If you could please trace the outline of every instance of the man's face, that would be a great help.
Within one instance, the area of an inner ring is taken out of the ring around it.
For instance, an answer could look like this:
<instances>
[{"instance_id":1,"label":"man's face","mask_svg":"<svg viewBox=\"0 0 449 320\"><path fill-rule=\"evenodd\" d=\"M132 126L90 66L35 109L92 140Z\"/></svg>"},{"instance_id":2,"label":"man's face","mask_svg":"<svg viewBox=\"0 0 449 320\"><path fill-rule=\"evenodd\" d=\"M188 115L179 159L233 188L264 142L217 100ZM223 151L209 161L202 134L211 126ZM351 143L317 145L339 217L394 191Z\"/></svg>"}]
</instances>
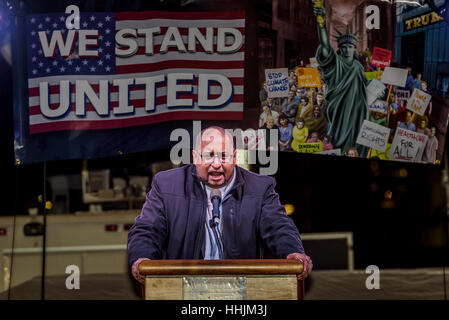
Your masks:
<instances>
[{"instance_id":1,"label":"man's face","mask_svg":"<svg viewBox=\"0 0 449 320\"><path fill-rule=\"evenodd\" d=\"M343 57L344 57L348 60L353 60L354 55L356 48L354 45L347 43L340 45L340 50L341 52Z\"/></svg>"},{"instance_id":2,"label":"man's face","mask_svg":"<svg viewBox=\"0 0 449 320\"><path fill-rule=\"evenodd\" d=\"M270 112L270 110L269 106L265 105L263 107L263 112L267 114L271 113Z\"/></svg>"},{"instance_id":3,"label":"man's face","mask_svg":"<svg viewBox=\"0 0 449 320\"><path fill-rule=\"evenodd\" d=\"M296 93L298 97L301 97L302 95L302 90L301 89L297 89Z\"/></svg>"},{"instance_id":4,"label":"man's face","mask_svg":"<svg viewBox=\"0 0 449 320\"><path fill-rule=\"evenodd\" d=\"M321 103L324 99L323 95L319 94L318 94L316 98L317 99L317 103L320 104L321 104Z\"/></svg>"},{"instance_id":5,"label":"man's face","mask_svg":"<svg viewBox=\"0 0 449 320\"><path fill-rule=\"evenodd\" d=\"M434 137L436 132L436 131L435 127L432 127L431 130L431 137Z\"/></svg>"},{"instance_id":6,"label":"man's face","mask_svg":"<svg viewBox=\"0 0 449 320\"><path fill-rule=\"evenodd\" d=\"M267 124L267 128L270 129L272 129L274 125L274 120L272 119L268 119L266 123Z\"/></svg>"},{"instance_id":7,"label":"man's face","mask_svg":"<svg viewBox=\"0 0 449 320\"><path fill-rule=\"evenodd\" d=\"M236 159L236 151L234 150L231 138L219 130L212 128L203 132L201 139L201 145L198 145L196 149L192 151L196 167L198 177L207 185L212 188L220 188L227 185L231 180L233 176Z\"/></svg>"},{"instance_id":8,"label":"man's face","mask_svg":"<svg viewBox=\"0 0 449 320\"><path fill-rule=\"evenodd\" d=\"M316 118L320 117L321 113L321 109L319 107L315 107L313 111L313 113L315 117Z\"/></svg>"},{"instance_id":9,"label":"man's face","mask_svg":"<svg viewBox=\"0 0 449 320\"><path fill-rule=\"evenodd\" d=\"M267 102L270 106L273 102L273 98L267 98Z\"/></svg>"},{"instance_id":10,"label":"man's face","mask_svg":"<svg viewBox=\"0 0 449 320\"><path fill-rule=\"evenodd\" d=\"M284 118L280 119L280 124L283 126L287 126L288 124L288 119Z\"/></svg>"},{"instance_id":11,"label":"man's face","mask_svg":"<svg viewBox=\"0 0 449 320\"><path fill-rule=\"evenodd\" d=\"M294 91L290 91L288 95L289 98L292 99L294 97L295 93Z\"/></svg>"}]
</instances>

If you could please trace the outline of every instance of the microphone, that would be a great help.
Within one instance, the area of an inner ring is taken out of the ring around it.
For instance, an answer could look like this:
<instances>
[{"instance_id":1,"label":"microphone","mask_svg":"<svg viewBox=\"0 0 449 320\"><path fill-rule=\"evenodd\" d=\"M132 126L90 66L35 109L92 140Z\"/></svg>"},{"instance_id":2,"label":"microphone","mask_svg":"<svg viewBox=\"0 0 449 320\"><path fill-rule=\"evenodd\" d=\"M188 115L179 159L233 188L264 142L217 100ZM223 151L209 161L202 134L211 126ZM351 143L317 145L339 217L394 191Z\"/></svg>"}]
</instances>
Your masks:
<instances>
[{"instance_id":1,"label":"microphone","mask_svg":"<svg viewBox=\"0 0 449 320\"><path fill-rule=\"evenodd\" d=\"M212 206L212 218L209 223L210 223L211 228L213 228L218 225L220 217L219 207L222 199L221 191L218 189L212 189L210 194L211 198Z\"/></svg>"}]
</instances>

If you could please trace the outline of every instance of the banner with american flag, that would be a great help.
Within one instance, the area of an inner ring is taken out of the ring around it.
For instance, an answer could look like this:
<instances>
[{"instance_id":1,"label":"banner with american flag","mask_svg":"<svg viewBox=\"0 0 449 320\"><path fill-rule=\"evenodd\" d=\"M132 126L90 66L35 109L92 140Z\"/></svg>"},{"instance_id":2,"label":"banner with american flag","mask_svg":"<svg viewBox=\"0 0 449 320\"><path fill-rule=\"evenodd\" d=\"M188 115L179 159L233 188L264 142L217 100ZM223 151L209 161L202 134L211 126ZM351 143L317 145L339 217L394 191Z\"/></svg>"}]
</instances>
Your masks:
<instances>
[{"instance_id":1,"label":"banner with american flag","mask_svg":"<svg viewBox=\"0 0 449 320\"><path fill-rule=\"evenodd\" d=\"M80 12L79 29L66 27L68 15L55 13L27 15L25 24L27 55L29 135L61 131L87 131L95 133L101 130L133 127L175 120L241 120L243 115L245 12L169 12L150 11L146 12Z\"/></svg>"}]
</instances>

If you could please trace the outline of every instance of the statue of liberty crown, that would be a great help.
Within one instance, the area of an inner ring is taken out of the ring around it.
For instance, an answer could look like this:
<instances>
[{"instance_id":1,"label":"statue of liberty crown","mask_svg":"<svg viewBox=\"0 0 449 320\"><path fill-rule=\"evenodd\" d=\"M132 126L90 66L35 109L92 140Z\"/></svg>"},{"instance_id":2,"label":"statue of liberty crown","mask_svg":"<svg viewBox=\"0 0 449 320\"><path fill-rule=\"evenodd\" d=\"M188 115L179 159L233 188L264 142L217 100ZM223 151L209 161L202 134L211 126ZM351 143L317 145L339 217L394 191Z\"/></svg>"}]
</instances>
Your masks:
<instances>
[{"instance_id":1,"label":"statue of liberty crown","mask_svg":"<svg viewBox=\"0 0 449 320\"><path fill-rule=\"evenodd\" d=\"M338 34L334 36L338 43L338 47L346 43L353 44L351 45L357 46L357 42L359 41L357 37L357 33L358 35L359 31L357 31L353 34L349 32L349 27L347 24L346 29L346 33L344 34L342 33L338 30L336 30Z\"/></svg>"}]
</instances>

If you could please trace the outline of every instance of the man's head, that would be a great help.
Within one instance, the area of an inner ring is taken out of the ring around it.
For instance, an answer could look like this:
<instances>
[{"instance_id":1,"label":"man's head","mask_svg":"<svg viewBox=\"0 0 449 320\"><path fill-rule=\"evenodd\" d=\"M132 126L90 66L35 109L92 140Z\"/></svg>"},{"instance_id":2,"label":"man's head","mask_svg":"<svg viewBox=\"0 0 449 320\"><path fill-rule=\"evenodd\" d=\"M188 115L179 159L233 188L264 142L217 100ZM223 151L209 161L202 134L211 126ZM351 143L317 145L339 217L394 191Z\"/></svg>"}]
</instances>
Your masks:
<instances>
[{"instance_id":1,"label":"man's head","mask_svg":"<svg viewBox=\"0 0 449 320\"><path fill-rule=\"evenodd\" d=\"M196 139L196 143L192 153L198 177L202 180L203 183L212 188L220 188L227 185L232 179L236 162L236 151L233 144L233 138L231 134L220 127L210 127L201 132Z\"/></svg>"},{"instance_id":2,"label":"man's head","mask_svg":"<svg viewBox=\"0 0 449 320\"><path fill-rule=\"evenodd\" d=\"M292 69L294 70L290 70L290 77L291 79L295 79L296 77L296 70Z\"/></svg>"},{"instance_id":3,"label":"man's head","mask_svg":"<svg viewBox=\"0 0 449 320\"><path fill-rule=\"evenodd\" d=\"M304 97L306 96L302 97L300 100L301 102L301 106L302 104L303 106L308 104L309 102L309 101L308 97Z\"/></svg>"},{"instance_id":4,"label":"man's head","mask_svg":"<svg viewBox=\"0 0 449 320\"><path fill-rule=\"evenodd\" d=\"M422 79L422 74L420 73L417 74L417 79L420 80Z\"/></svg>"},{"instance_id":5,"label":"man's head","mask_svg":"<svg viewBox=\"0 0 449 320\"><path fill-rule=\"evenodd\" d=\"M411 76L412 74L412 68L410 67L405 68L407 69L408 74L406 75Z\"/></svg>"},{"instance_id":6,"label":"man's head","mask_svg":"<svg viewBox=\"0 0 449 320\"><path fill-rule=\"evenodd\" d=\"M321 105L321 104L324 99L324 98L323 94L319 93L318 93L316 97L317 104L320 105Z\"/></svg>"},{"instance_id":7,"label":"man's head","mask_svg":"<svg viewBox=\"0 0 449 320\"><path fill-rule=\"evenodd\" d=\"M269 114L271 114L271 110L269 106L266 104L265 103L262 107L264 113Z\"/></svg>"},{"instance_id":8,"label":"man's head","mask_svg":"<svg viewBox=\"0 0 449 320\"><path fill-rule=\"evenodd\" d=\"M420 129L425 129L426 127L426 121L425 119L421 119L419 123L420 125Z\"/></svg>"},{"instance_id":9,"label":"man's head","mask_svg":"<svg viewBox=\"0 0 449 320\"><path fill-rule=\"evenodd\" d=\"M270 104L270 107L273 103L273 98L267 98L267 100L266 100L269 106Z\"/></svg>"},{"instance_id":10,"label":"man's head","mask_svg":"<svg viewBox=\"0 0 449 320\"><path fill-rule=\"evenodd\" d=\"M316 143L314 142L318 142L319 138L319 136L317 132L313 132L311 135L311 142Z\"/></svg>"},{"instance_id":11,"label":"man's head","mask_svg":"<svg viewBox=\"0 0 449 320\"><path fill-rule=\"evenodd\" d=\"M300 118L302 117L298 118L296 121L296 124L299 129L301 129L305 126L305 122L304 118Z\"/></svg>"},{"instance_id":12,"label":"man's head","mask_svg":"<svg viewBox=\"0 0 449 320\"><path fill-rule=\"evenodd\" d=\"M359 157L357 149L354 147L352 147L348 150L347 155L349 157Z\"/></svg>"},{"instance_id":13,"label":"man's head","mask_svg":"<svg viewBox=\"0 0 449 320\"><path fill-rule=\"evenodd\" d=\"M423 91L427 91L427 82L425 81L421 81L421 90Z\"/></svg>"},{"instance_id":14,"label":"man's head","mask_svg":"<svg viewBox=\"0 0 449 320\"><path fill-rule=\"evenodd\" d=\"M436 128L434 127L432 127L430 132L430 136L433 137L435 136L436 132Z\"/></svg>"},{"instance_id":15,"label":"man's head","mask_svg":"<svg viewBox=\"0 0 449 320\"><path fill-rule=\"evenodd\" d=\"M288 94L288 98L291 99L293 99L295 95L295 91L294 90L290 90Z\"/></svg>"},{"instance_id":16,"label":"man's head","mask_svg":"<svg viewBox=\"0 0 449 320\"><path fill-rule=\"evenodd\" d=\"M287 127L288 125L288 117L284 114L282 113L279 117L279 123L282 125L280 126Z\"/></svg>"},{"instance_id":17,"label":"man's head","mask_svg":"<svg viewBox=\"0 0 449 320\"><path fill-rule=\"evenodd\" d=\"M411 122L412 120L412 114L411 112L407 112L406 115L406 122L407 124Z\"/></svg>"},{"instance_id":18,"label":"man's head","mask_svg":"<svg viewBox=\"0 0 449 320\"><path fill-rule=\"evenodd\" d=\"M297 96L300 97L302 96L303 92L301 88L297 88L296 93Z\"/></svg>"},{"instance_id":19,"label":"man's head","mask_svg":"<svg viewBox=\"0 0 449 320\"><path fill-rule=\"evenodd\" d=\"M313 115L315 119L316 117L316 119L320 117L321 115L321 110L320 106L316 105L318 106L315 106L313 110Z\"/></svg>"}]
</instances>

